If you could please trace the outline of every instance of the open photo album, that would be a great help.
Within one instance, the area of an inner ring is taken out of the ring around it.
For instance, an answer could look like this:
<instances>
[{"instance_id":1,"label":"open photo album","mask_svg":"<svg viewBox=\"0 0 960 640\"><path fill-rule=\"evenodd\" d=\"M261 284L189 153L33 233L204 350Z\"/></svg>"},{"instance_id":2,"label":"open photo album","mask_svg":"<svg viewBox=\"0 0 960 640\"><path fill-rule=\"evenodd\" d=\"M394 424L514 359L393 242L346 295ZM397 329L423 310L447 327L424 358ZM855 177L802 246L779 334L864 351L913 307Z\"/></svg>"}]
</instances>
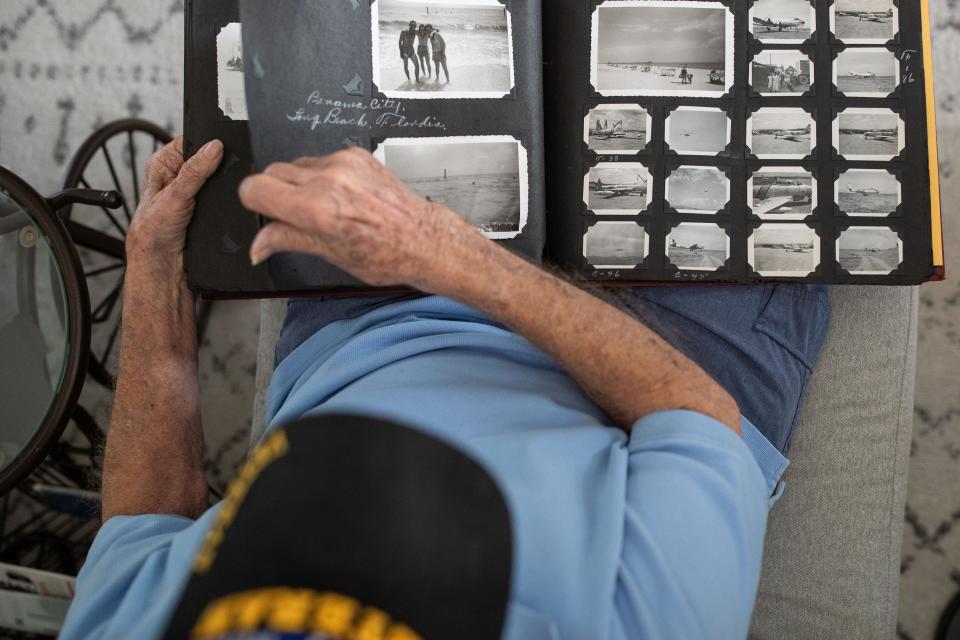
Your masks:
<instances>
[{"instance_id":1,"label":"open photo album","mask_svg":"<svg viewBox=\"0 0 960 640\"><path fill-rule=\"evenodd\" d=\"M927 0L560 0L541 6L539 0L293 0L275 3L252 0L187 0L186 9L185 139L188 156L214 137L225 141L223 167L201 192L188 238L186 264L191 286L208 297L363 293L368 287L317 257L290 253L251 267L246 251L264 221L241 207L236 192L242 178L275 162L330 153L351 146L364 147L420 196L447 206L488 237L533 260L554 264L578 279L615 284L802 282L848 284L912 284L944 278L928 7Z\"/></svg>"}]
</instances>

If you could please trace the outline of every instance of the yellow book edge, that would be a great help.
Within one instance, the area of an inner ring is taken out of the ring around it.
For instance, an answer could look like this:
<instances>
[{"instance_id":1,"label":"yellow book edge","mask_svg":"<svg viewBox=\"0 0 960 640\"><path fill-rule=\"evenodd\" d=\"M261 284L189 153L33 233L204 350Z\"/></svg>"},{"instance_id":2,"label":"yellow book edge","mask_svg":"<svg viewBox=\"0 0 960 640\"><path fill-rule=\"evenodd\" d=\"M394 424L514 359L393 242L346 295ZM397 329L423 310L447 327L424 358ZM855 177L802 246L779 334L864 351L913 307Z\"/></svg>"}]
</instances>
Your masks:
<instances>
[{"instance_id":1,"label":"yellow book edge","mask_svg":"<svg viewBox=\"0 0 960 640\"><path fill-rule=\"evenodd\" d=\"M921 0L922 43L924 64L925 101L931 205L931 218L933 265L937 270L937 277L942 279L944 262L940 193L936 119L936 105L934 89L933 54L929 5L929 0Z\"/></svg>"}]
</instances>

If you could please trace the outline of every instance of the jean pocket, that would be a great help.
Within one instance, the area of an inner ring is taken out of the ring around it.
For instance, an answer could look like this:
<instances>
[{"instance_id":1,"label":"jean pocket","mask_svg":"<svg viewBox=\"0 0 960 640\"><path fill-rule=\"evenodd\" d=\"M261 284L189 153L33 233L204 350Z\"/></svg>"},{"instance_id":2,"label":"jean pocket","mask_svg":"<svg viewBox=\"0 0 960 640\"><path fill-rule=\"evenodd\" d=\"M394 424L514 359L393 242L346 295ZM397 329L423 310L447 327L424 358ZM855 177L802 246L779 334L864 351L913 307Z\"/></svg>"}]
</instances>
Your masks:
<instances>
[{"instance_id":1,"label":"jean pocket","mask_svg":"<svg viewBox=\"0 0 960 640\"><path fill-rule=\"evenodd\" d=\"M764 285L766 289L763 296L760 310L753 328L771 339L797 359L809 371L813 370L826 338L830 322L831 310L828 293L825 288L806 285Z\"/></svg>"}]
</instances>

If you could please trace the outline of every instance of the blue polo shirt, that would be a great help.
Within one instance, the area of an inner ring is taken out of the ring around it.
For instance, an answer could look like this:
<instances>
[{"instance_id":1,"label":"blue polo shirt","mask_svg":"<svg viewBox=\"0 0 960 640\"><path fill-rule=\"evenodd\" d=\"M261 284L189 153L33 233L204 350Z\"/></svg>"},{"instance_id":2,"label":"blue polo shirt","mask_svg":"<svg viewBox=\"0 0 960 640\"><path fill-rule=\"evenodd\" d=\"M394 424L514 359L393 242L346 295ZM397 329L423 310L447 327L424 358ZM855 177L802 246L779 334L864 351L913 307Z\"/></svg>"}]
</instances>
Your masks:
<instances>
[{"instance_id":1,"label":"blue polo shirt","mask_svg":"<svg viewBox=\"0 0 960 640\"><path fill-rule=\"evenodd\" d=\"M487 468L500 485L510 510L514 537L512 588L504 637L511 640L624 638L746 638L759 578L767 510L786 461L745 419L743 439L715 420L691 411L665 411L641 417L628 435L616 427L561 368L530 343L472 309L443 298L431 297L383 306L359 318L334 322L313 335L279 365L268 393L270 427L310 414L352 412L387 418L415 426L466 451ZM61 638L159 637L187 582L193 558L219 507L214 507L196 521L166 514L111 518L100 530L81 573Z\"/></svg>"}]
</instances>

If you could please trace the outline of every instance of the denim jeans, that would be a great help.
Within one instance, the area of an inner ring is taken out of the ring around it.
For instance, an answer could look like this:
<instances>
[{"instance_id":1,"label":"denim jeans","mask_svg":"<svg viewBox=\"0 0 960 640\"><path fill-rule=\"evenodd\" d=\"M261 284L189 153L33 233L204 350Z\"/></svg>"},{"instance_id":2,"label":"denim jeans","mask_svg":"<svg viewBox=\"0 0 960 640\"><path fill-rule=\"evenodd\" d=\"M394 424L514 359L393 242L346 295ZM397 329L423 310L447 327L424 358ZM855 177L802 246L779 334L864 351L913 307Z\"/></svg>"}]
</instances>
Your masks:
<instances>
[{"instance_id":1,"label":"denim jeans","mask_svg":"<svg viewBox=\"0 0 960 640\"><path fill-rule=\"evenodd\" d=\"M697 363L735 398L743 415L783 454L788 450L804 392L825 339L830 319L830 307L827 288L821 285L783 285L651 287L604 290L599 296L640 320ZM359 317L375 308L419 295L418 293L376 298L303 299L289 301L287 316L276 347L276 358L278 363L321 328L334 321Z\"/></svg>"}]
</instances>

